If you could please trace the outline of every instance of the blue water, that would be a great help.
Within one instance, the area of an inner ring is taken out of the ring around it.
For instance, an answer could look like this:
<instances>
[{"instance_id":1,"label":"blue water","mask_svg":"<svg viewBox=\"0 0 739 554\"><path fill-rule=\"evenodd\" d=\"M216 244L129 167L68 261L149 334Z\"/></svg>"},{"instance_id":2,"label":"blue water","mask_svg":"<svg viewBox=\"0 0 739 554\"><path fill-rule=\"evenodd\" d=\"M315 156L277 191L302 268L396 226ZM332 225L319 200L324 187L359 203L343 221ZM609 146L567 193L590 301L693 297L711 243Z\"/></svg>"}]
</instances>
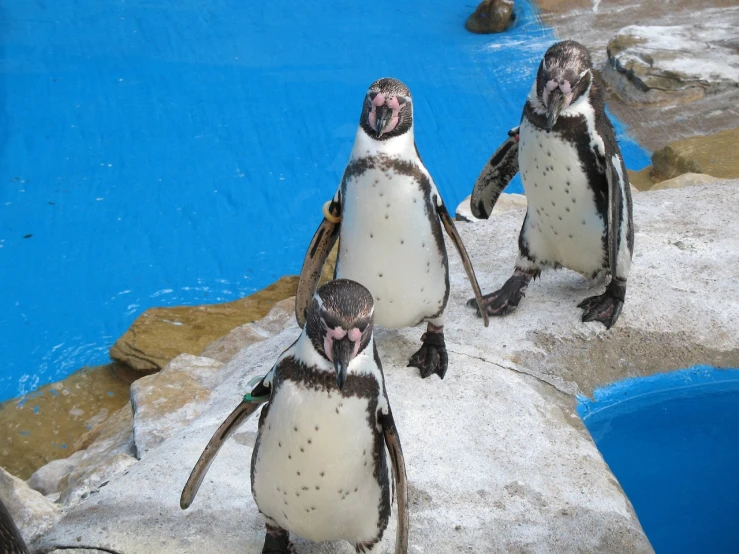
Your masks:
<instances>
[{"instance_id":1,"label":"blue water","mask_svg":"<svg viewBox=\"0 0 739 554\"><path fill-rule=\"evenodd\" d=\"M739 370L716 370L704 365L692 369L622 382L596 391L594 401L581 399L578 410L603 456L631 501L646 533L658 554L734 554L739 551L739 471Z\"/></svg>"},{"instance_id":2,"label":"blue water","mask_svg":"<svg viewBox=\"0 0 739 554\"><path fill-rule=\"evenodd\" d=\"M0 8L0 348L3 367L0 400L24 393L43 383L59 379L84 365L106 363L108 349L143 310L152 306L212 303L236 299L300 269L304 251L320 218L320 206L334 193L351 148L367 85L383 75L405 80L414 95L418 146L448 205L453 208L468 194L480 169L510 127L517 125L521 107L542 53L555 39L550 29L542 28L530 3L517 1L517 25L502 36L483 36L466 33L462 23L475 6L454 0L377 0L371 4L350 1L96 0L6 0ZM628 167L639 169L648 164L647 154L621 133ZM518 179L510 190L521 191Z\"/></svg>"}]
</instances>

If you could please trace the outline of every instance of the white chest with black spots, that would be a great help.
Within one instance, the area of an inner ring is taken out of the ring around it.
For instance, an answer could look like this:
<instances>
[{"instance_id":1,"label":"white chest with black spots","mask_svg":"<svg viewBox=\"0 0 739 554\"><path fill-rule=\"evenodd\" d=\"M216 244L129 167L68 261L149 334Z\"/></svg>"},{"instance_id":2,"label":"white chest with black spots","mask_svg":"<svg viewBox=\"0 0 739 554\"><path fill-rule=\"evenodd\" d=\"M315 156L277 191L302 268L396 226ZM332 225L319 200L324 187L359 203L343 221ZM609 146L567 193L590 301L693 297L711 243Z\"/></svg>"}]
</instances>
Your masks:
<instances>
[{"instance_id":1,"label":"white chest with black spots","mask_svg":"<svg viewBox=\"0 0 739 554\"><path fill-rule=\"evenodd\" d=\"M254 497L259 510L282 527L305 538L315 541L344 539L353 542L369 541L377 537L380 502L384 493L374 474L374 447L377 430L370 428L367 420L369 399L343 396L305 388L290 381L283 381L277 390L261 430L254 475Z\"/></svg>"},{"instance_id":2,"label":"white chest with black spots","mask_svg":"<svg viewBox=\"0 0 739 554\"><path fill-rule=\"evenodd\" d=\"M558 264L591 277L602 269L606 255L603 239L606 232L606 225L596 206L594 193L583 170L574 144L564 140L556 133L548 133L533 126L524 118L520 127L519 166L528 206L526 227L524 231L529 251L540 263L549 265Z\"/></svg>"},{"instance_id":3,"label":"white chest with black spots","mask_svg":"<svg viewBox=\"0 0 739 554\"><path fill-rule=\"evenodd\" d=\"M415 325L427 318L438 316L443 309L447 293L447 270L444 263L445 251L440 251L435 236L442 236L436 209L426 197L416 177L395 171L392 167L375 167L347 179L343 210L343 219L340 238L340 250L337 277L356 280L368 288L375 299L375 322L384 327L397 328Z\"/></svg>"}]
</instances>

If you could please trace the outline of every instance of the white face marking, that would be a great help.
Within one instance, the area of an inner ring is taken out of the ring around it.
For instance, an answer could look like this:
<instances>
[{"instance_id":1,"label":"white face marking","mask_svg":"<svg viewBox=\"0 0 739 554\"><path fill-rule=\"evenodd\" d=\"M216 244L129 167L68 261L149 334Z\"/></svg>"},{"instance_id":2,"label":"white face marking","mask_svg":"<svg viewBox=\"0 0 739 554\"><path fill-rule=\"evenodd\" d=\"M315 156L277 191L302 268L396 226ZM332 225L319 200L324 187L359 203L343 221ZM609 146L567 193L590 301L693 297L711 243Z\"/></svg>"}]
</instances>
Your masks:
<instances>
[{"instance_id":1,"label":"white face marking","mask_svg":"<svg viewBox=\"0 0 739 554\"><path fill-rule=\"evenodd\" d=\"M589 277L602 268L604 258L603 239L606 223L597 211L594 196L586 175L581 168L577 153L572 144L561 139L557 133L550 133L536 128L524 119L520 127L519 164L523 183L528 203L526 236L531 254L541 261L556 263L584 274Z\"/></svg>"}]
</instances>

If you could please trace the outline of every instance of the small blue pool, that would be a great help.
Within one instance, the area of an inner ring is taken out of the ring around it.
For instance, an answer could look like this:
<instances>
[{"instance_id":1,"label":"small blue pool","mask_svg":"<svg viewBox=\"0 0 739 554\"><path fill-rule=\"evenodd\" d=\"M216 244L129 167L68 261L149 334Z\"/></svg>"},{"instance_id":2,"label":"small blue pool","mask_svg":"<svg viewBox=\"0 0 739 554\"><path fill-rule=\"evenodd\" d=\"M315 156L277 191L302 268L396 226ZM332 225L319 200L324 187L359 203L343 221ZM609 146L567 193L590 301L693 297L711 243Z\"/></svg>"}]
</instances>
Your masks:
<instances>
[{"instance_id":1,"label":"small blue pool","mask_svg":"<svg viewBox=\"0 0 739 554\"><path fill-rule=\"evenodd\" d=\"M621 382L596 391L593 400L581 399L578 411L605 459L631 501L646 533L658 554L734 554L739 552L739 393L739 369L719 370L704 365L690 369Z\"/></svg>"}]
</instances>

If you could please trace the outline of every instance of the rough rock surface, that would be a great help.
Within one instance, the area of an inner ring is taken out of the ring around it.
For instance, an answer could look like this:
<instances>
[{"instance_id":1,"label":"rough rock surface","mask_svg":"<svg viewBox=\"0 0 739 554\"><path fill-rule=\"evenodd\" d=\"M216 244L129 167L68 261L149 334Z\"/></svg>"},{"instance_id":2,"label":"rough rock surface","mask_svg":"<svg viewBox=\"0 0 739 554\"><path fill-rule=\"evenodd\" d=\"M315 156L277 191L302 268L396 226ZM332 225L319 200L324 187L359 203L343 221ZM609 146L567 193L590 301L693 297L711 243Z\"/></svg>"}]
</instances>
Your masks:
<instances>
[{"instance_id":1,"label":"rough rock surface","mask_svg":"<svg viewBox=\"0 0 739 554\"><path fill-rule=\"evenodd\" d=\"M637 23L641 26L690 29L702 27L711 31L713 23L718 19L720 28L737 28L739 24L739 7L735 0L672 0L668 2L646 2L639 0L537 0L542 23L553 27L559 39L575 39L590 49L596 68L607 67L607 45L624 27ZM693 102L679 102L666 105L655 104L637 106L623 102L617 95L611 95L608 102L611 112L629 127L631 135L642 145L652 151L660 149L671 140L698 135L705 135L721 130L739 127L739 111L735 108L739 102L739 86L729 86L716 92L716 86ZM729 38L716 46L733 52L734 59L737 55L735 38ZM691 48L686 48L689 60L693 56ZM669 30L668 37L675 33Z\"/></svg>"},{"instance_id":2,"label":"rough rock surface","mask_svg":"<svg viewBox=\"0 0 739 554\"><path fill-rule=\"evenodd\" d=\"M0 498L10 513L24 539L28 543L49 530L59 521L62 516L61 507L47 499L38 492L30 488L25 482L10 474L0 467Z\"/></svg>"},{"instance_id":3,"label":"rough rock surface","mask_svg":"<svg viewBox=\"0 0 739 554\"><path fill-rule=\"evenodd\" d=\"M653 180L660 181L673 178L685 173L700 173L726 179L732 179L739 178L739 128L719 132L713 135L693 137L673 142L653 153L652 160L653 170L651 175ZM739 38L737 44L739 48Z\"/></svg>"},{"instance_id":4,"label":"rough rock surface","mask_svg":"<svg viewBox=\"0 0 739 554\"><path fill-rule=\"evenodd\" d=\"M283 330L290 321L295 318L295 300L293 296L275 304L268 314L260 320L237 327L226 335L208 345L202 352L202 356L212 358L223 363L227 362L243 348L271 337Z\"/></svg>"},{"instance_id":5,"label":"rough rock surface","mask_svg":"<svg viewBox=\"0 0 739 554\"><path fill-rule=\"evenodd\" d=\"M708 94L739 86L739 56L735 28L722 12L711 12L709 16L688 26L631 25L622 29L609 43L607 49L609 71L604 71L603 76L625 102L639 104L661 104L695 100Z\"/></svg>"},{"instance_id":6,"label":"rough rock surface","mask_svg":"<svg viewBox=\"0 0 739 554\"><path fill-rule=\"evenodd\" d=\"M199 355L208 344L225 335L238 326L258 319L264 316L276 302L294 295L297 285L297 278L293 276L283 278L255 294L229 303L188 307L154 308L145 311L115 343L110 352L110 357L137 370L147 372L159 370L180 353Z\"/></svg>"},{"instance_id":7,"label":"rough rock surface","mask_svg":"<svg viewBox=\"0 0 739 554\"><path fill-rule=\"evenodd\" d=\"M725 208L739 202L739 181L644 193L635 196L636 254L623 314L614 329L580 322L579 300L604 288L569 271L549 271L532 286L516 312L485 327L464 302L472 293L457 255L450 255L452 293L446 319L450 368L444 380L421 380L415 369L405 367L410 354L416 350L422 329L378 330L376 334L391 402L404 446L411 490L410 552L557 552L639 553L652 551L631 508L575 412L575 396L618 379L706 363L718 366L739 366L739 300L732 291L739 265L739 224ZM256 417L245 424L225 446L208 474L192 507L184 513L178 506L180 492L193 465L218 424L237 405L251 376L264 374L299 332L293 318L284 318L285 330L241 350L217 374L222 381L212 389L210 399L197 403L202 413L102 488L68 510L60 524L36 542L38 548L80 542L130 553L259 552L263 538L262 524L250 494L248 471L256 430ZM516 240L525 209L525 197L503 195L490 220L458 224L484 289L496 288L509 276L516 253ZM298 540L299 553L353 553L345 543L312 544ZM392 552L394 532L391 525L382 551ZM473 220L467 206L460 206L459 214Z\"/></svg>"},{"instance_id":8,"label":"rough rock surface","mask_svg":"<svg viewBox=\"0 0 739 554\"><path fill-rule=\"evenodd\" d=\"M217 378L217 373L224 364L209 358L199 357L188 354L182 354L174 359L157 374L141 378L131 385L131 401L134 417L134 438L137 458L141 459L147 452L160 444L177 431L184 427L200 415L201 408L210 398L209 390Z\"/></svg>"},{"instance_id":9,"label":"rough rock surface","mask_svg":"<svg viewBox=\"0 0 739 554\"><path fill-rule=\"evenodd\" d=\"M575 413L573 399L534 378L503 368L500 361L487 361L452 351L450 361L453 372L445 381L419 379L415 371L403 367L414 344L399 333L379 331L379 339L392 403L404 445L411 488L411 552L510 551L574 552L578 547L597 552L652 552L629 505ZM250 495L248 472L250 454L255 437L256 417L247 423L225 447L211 469L191 509L184 513L178 506L179 494L192 466L217 425L238 402L250 376L266 372L299 332L293 321L284 332L242 350L224 369L232 376L214 390L211 403L202 416L154 450L89 500L69 511L64 521L38 544L45 547L66 543L80 535L84 543L127 552L258 552L262 545L262 523ZM315 545L299 541L299 552L354 552L345 542ZM384 552L392 552L392 538L386 539ZM442 406L455 417L440 415Z\"/></svg>"},{"instance_id":10,"label":"rough rock surface","mask_svg":"<svg viewBox=\"0 0 739 554\"><path fill-rule=\"evenodd\" d=\"M583 298L603 291L606 281L596 283L568 270L548 271L530 285L516 312L504 318L494 320L485 332L458 335L462 299L454 296L469 288L462 279L453 283L447 340L463 344L471 351L490 351L508 360L512 367L529 372L567 392L590 394L594 388L621 379L704 364L720 367L739 367L739 299L733 290L739 266L739 223L727 207L739 201L737 186L739 180L719 180L716 184L643 192L634 196L635 250L624 309L617 325L607 333L602 326L580 323L582 311L576 306ZM517 250L517 236L526 211L508 201L497 208L489 220L475 223L479 232L463 232L484 293L498 289L512 273ZM474 219L464 202L459 209L460 215Z\"/></svg>"},{"instance_id":11,"label":"rough rock surface","mask_svg":"<svg viewBox=\"0 0 739 554\"><path fill-rule=\"evenodd\" d=\"M734 185L739 182L735 180L724 180L704 174L690 173L684 173L676 177L653 184L650 190L658 190L670 188L681 188L686 186L690 186L712 184L725 184Z\"/></svg>"}]
</instances>

